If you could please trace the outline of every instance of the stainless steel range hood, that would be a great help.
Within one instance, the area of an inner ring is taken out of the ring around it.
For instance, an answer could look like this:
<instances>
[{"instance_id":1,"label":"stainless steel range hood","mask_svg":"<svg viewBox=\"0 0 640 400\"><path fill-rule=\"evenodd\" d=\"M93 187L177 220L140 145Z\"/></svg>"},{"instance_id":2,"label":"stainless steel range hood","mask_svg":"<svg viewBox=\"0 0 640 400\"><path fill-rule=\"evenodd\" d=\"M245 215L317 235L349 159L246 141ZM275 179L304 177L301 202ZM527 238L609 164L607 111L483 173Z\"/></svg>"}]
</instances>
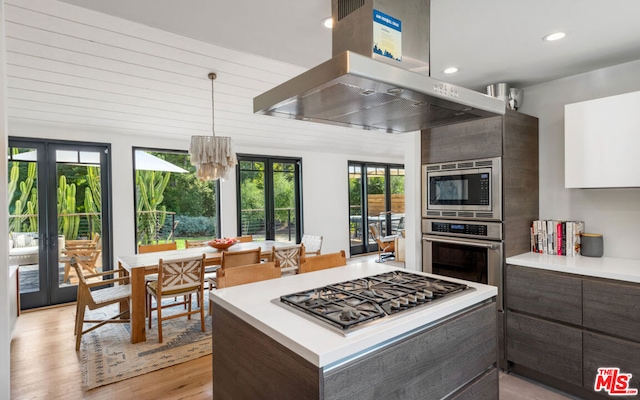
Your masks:
<instances>
[{"instance_id":1,"label":"stainless steel range hood","mask_svg":"<svg viewBox=\"0 0 640 400\"><path fill-rule=\"evenodd\" d=\"M394 133L408 132L480 118L505 114L505 102L478 92L438 81L429 76L429 24L430 0L332 0L333 32L333 58L282 84L254 98L254 113Z\"/></svg>"}]
</instances>

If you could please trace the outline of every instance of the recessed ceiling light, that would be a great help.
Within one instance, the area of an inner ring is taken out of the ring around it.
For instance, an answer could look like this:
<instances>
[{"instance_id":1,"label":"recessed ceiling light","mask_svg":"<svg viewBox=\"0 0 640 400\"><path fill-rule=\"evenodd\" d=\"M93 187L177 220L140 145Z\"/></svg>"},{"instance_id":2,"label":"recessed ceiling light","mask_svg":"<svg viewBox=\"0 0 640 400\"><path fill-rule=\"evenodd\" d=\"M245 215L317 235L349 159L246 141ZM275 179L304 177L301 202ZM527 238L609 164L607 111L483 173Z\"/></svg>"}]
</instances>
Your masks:
<instances>
[{"instance_id":1,"label":"recessed ceiling light","mask_svg":"<svg viewBox=\"0 0 640 400\"><path fill-rule=\"evenodd\" d=\"M332 29L333 25L333 19L330 17L326 18L322 21L322 26L328 29Z\"/></svg>"},{"instance_id":2,"label":"recessed ceiling light","mask_svg":"<svg viewBox=\"0 0 640 400\"><path fill-rule=\"evenodd\" d=\"M445 75L446 74L452 74L458 72L458 68L456 67L450 67L444 70Z\"/></svg>"},{"instance_id":3,"label":"recessed ceiling light","mask_svg":"<svg viewBox=\"0 0 640 400\"><path fill-rule=\"evenodd\" d=\"M548 41L553 41L561 39L565 37L566 35L566 33L562 32L554 32L543 37L543 40Z\"/></svg>"}]
</instances>

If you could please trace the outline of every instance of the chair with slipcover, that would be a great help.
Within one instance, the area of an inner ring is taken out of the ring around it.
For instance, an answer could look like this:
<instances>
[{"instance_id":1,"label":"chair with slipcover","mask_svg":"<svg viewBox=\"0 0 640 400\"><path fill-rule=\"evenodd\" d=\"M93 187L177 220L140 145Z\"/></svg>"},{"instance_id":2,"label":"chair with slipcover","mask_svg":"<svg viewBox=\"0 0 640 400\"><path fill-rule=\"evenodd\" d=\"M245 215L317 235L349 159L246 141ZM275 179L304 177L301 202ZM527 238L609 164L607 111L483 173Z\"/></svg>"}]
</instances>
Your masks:
<instances>
[{"instance_id":1,"label":"chair with slipcover","mask_svg":"<svg viewBox=\"0 0 640 400\"><path fill-rule=\"evenodd\" d=\"M305 255L320 255L323 240L323 236L310 235L304 234L302 238L301 242L305 247Z\"/></svg>"},{"instance_id":2,"label":"chair with slipcover","mask_svg":"<svg viewBox=\"0 0 640 400\"><path fill-rule=\"evenodd\" d=\"M296 273L301 263L302 259L305 255L305 246L302 244L276 248L275 245L272 250L271 261L274 261L278 263L281 269L283 274L288 273Z\"/></svg>"}]
</instances>

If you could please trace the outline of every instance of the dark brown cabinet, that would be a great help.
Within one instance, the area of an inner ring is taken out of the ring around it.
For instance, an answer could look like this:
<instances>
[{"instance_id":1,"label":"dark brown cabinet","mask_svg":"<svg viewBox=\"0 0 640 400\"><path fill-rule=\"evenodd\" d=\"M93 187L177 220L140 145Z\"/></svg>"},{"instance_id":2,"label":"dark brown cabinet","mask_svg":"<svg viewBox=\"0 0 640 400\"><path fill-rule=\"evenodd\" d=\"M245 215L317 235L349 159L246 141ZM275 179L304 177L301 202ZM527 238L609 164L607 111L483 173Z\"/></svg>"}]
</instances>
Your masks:
<instances>
[{"instance_id":1,"label":"dark brown cabinet","mask_svg":"<svg viewBox=\"0 0 640 400\"><path fill-rule=\"evenodd\" d=\"M632 373L631 388L640 388L640 285L631 283L542 270L534 268L507 265L506 276L505 304L507 309L506 354L511 370L586 399L600 399L609 397L603 392L594 392L594 385L598 368L619 368L621 373Z\"/></svg>"},{"instance_id":2,"label":"dark brown cabinet","mask_svg":"<svg viewBox=\"0 0 640 400\"><path fill-rule=\"evenodd\" d=\"M543 272L529 268L520 268L508 266L508 273L509 284L506 289L508 300L508 307L513 310L525 312L549 319L576 325L582 325L582 279L565 275Z\"/></svg>"},{"instance_id":3,"label":"dark brown cabinet","mask_svg":"<svg viewBox=\"0 0 640 400\"><path fill-rule=\"evenodd\" d=\"M507 357L509 361L555 377L578 386L582 386L582 330L541 319L515 313L510 313L507 318Z\"/></svg>"},{"instance_id":4,"label":"dark brown cabinet","mask_svg":"<svg viewBox=\"0 0 640 400\"><path fill-rule=\"evenodd\" d=\"M622 373L632 373L632 378L630 382L630 388L640 389L640 343L638 343L589 332L584 332L583 336L584 350L583 385L585 389L593 389L598 370L598 368L605 368L614 367L619 368Z\"/></svg>"},{"instance_id":5,"label":"dark brown cabinet","mask_svg":"<svg viewBox=\"0 0 640 400\"><path fill-rule=\"evenodd\" d=\"M498 378L498 368L491 368L481 376L460 391L455 393L452 397L447 397L447 400L494 400L498 398L498 386L497 382Z\"/></svg>"},{"instance_id":6,"label":"dark brown cabinet","mask_svg":"<svg viewBox=\"0 0 640 400\"><path fill-rule=\"evenodd\" d=\"M640 343L640 285L626 284L620 282L593 280L584 280L583 286L584 310L584 327Z\"/></svg>"}]
</instances>

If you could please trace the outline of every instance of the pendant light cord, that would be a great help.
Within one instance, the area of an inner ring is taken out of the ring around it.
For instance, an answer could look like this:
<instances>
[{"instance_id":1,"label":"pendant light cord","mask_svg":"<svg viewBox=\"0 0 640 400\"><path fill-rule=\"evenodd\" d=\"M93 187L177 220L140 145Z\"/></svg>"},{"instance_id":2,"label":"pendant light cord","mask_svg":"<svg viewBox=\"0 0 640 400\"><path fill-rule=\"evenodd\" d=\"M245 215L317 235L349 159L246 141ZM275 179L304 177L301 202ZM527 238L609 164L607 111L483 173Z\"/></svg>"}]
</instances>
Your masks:
<instances>
[{"instance_id":1,"label":"pendant light cord","mask_svg":"<svg viewBox=\"0 0 640 400\"><path fill-rule=\"evenodd\" d=\"M212 114L212 133L215 138L215 127L214 122L215 120L214 115L215 111L214 104L214 81L217 77L218 76L214 73L209 73L208 76L211 81L211 94Z\"/></svg>"}]
</instances>

